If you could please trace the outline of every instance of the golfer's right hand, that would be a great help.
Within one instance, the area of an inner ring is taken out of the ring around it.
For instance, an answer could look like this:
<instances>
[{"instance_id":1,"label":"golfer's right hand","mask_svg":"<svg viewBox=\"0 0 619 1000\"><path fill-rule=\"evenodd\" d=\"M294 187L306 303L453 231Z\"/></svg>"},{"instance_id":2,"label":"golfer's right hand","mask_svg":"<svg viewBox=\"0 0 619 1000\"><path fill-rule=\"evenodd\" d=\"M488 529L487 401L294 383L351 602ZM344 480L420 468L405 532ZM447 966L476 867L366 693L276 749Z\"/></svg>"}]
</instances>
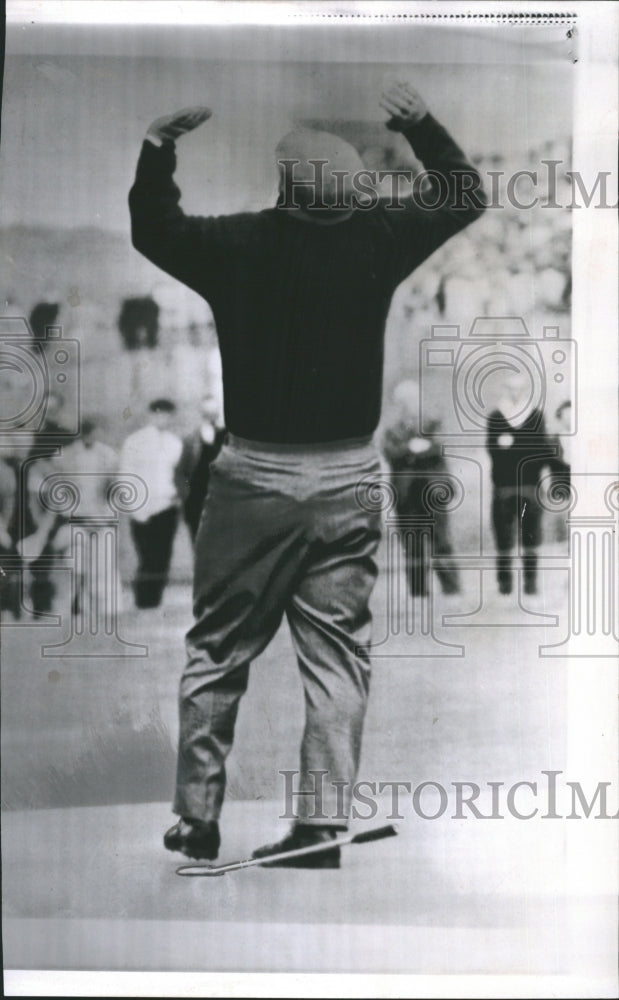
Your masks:
<instances>
[{"instance_id":1,"label":"golfer's right hand","mask_svg":"<svg viewBox=\"0 0 619 1000\"><path fill-rule=\"evenodd\" d=\"M400 80L384 91L379 102L380 106L392 116L386 124L388 128L394 131L401 131L420 122L429 111L422 97L413 85L408 80Z\"/></svg>"},{"instance_id":2,"label":"golfer's right hand","mask_svg":"<svg viewBox=\"0 0 619 1000\"><path fill-rule=\"evenodd\" d=\"M168 140L174 142L180 137L196 128L212 116L212 110L205 106L195 106L182 109L174 113L160 117L153 121L147 131L147 137L152 139L158 144Z\"/></svg>"}]
</instances>

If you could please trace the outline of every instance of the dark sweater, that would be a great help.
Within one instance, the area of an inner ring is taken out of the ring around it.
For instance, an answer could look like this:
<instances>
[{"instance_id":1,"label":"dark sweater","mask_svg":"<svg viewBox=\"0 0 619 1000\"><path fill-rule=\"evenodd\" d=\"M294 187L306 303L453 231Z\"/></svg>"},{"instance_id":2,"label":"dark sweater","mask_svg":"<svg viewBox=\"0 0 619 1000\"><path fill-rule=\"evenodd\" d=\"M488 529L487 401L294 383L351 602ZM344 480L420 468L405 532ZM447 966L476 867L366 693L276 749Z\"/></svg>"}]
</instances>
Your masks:
<instances>
[{"instance_id":1,"label":"dark sweater","mask_svg":"<svg viewBox=\"0 0 619 1000\"><path fill-rule=\"evenodd\" d=\"M172 179L176 164L174 144L167 142L159 148L145 141L139 159L136 180L130 194L133 245L151 261L204 297L213 311L222 357L226 426L234 435L267 442L301 443L329 441L372 435L380 417L384 328L394 289L444 242L479 216L484 208L463 198L464 207L453 207L451 196L442 210L424 210L411 202L405 209L389 209L383 201L371 210L358 209L335 225L320 225L278 208L223 217L187 217L179 207L180 191ZM404 134L425 167L441 173L453 190L456 172L479 177L444 129L429 115Z\"/></svg>"},{"instance_id":2,"label":"dark sweater","mask_svg":"<svg viewBox=\"0 0 619 1000\"><path fill-rule=\"evenodd\" d=\"M518 488L537 487L541 472L545 466L552 467L552 460L556 449L547 437L542 413L537 409L533 409L524 422L518 427L512 426L500 410L493 411L488 418L487 431L487 446L491 459L493 485L497 488L510 488L516 491ZM509 435L512 439L511 444L503 445L499 444L499 438L503 435Z\"/></svg>"}]
</instances>

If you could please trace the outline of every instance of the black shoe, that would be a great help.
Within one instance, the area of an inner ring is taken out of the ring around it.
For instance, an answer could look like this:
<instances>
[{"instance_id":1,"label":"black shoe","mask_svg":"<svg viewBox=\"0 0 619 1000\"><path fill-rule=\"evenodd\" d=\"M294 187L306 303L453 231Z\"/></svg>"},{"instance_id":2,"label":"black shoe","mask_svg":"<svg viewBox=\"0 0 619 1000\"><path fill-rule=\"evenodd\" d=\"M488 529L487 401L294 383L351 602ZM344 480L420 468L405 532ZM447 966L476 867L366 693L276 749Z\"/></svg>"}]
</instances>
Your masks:
<instances>
[{"instance_id":1,"label":"black shoe","mask_svg":"<svg viewBox=\"0 0 619 1000\"><path fill-rule=\"evenodd\" d=\"M337 838L338 830L331 826L324 826L296 824L291 830L289 834L280 841L256 849L252 854L252 858L267 858L271 855L292 851L305 847L326 843ZM263 867L294 867L312 869L336 869L340 867L340 847L334 848L289 859L284 858L271 862L265 861Z\"/></svg>"},{"instance_id":2,"label":"black shoe","mask_svg":"<svg viewBox=\"0 0 619 1000\"><path fill-rule=\"evenodd\" d=\"M215 859L218 855L220 844L220 837L218 825L216 821L203 822L198 820L183 817L165 833L163 840L165 848L171 851L177 851L193 859Z\"/></svg>"}]
</instances>

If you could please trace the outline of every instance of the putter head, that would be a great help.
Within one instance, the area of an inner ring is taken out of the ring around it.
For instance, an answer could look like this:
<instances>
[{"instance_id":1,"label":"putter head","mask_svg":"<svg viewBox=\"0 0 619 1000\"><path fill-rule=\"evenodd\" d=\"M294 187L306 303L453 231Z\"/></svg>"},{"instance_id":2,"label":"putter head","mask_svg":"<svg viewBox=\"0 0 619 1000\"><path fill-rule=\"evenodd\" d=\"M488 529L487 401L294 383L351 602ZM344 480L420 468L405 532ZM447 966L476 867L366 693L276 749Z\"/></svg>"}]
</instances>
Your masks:
<instances>
[{"instance_id":1,"label":"putter head","mask_svg":"<svg viewBox=\"0 0 619 1000\"><path fill-rule=\"evenodd\" d=\"M218 870L217 867L206 865L183 865L176 869L176 874L182 876L196 876L219 877L225 875L225 871Z\"/></svg>"}]
</instances>

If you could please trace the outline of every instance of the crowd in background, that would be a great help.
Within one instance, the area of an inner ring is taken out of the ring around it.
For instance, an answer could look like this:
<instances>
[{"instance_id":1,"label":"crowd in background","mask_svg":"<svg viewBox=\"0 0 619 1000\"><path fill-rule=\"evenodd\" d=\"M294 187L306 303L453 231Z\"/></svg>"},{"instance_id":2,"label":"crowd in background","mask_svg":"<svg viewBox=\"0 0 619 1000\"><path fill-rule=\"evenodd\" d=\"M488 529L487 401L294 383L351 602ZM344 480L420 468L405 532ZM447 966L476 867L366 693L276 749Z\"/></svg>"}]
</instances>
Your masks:
<instances>
[{"instance_id":1,"label":"crowd in background","mask_svg":"<svg viewBox=\"0 0 619 1000\"><path fill-rule=\"evenodd\" d=\"M0 457L0 607L19 620L24 611L41 617L54 611L61 584L59 577L64 560L72 558L71 526L77 516L91 534L104 526L114 511L109 507L110 490L128 477L139 477L144 486L143 497L129 518L131 538L137 555L133 584L135 608L159 608L168 581L174 541L181 516L194 543L208 487L209 469L223 444L225 432L217 395L210 392L204 395L195 429L182 440L171 428L176 408L174 402L164 397L151 401L145 424L126 438L119 453L102 441L102 429L94 417L82 417L79 434L67 441L62 422L62 400L51 392L48 399L48 416L29 442L6 447ZM78 579L76 566L73 573L72 612L77 615L83 603L96 596L84 590L87 585L102 588L107 568L102 564L90 580Z\"/></svg>"},{"instance_id":2,"label":"crowd in background","mask_svg":"<svg viewBox=\"0 0 619 1000\"><path fill-rule=\"evenodd\" d=\"M60 436L54 448L54 429L62 431L62 391L48 394L46 424L30 443L4 448L0 459L0 553L9 567L3 578L3 606L19 613L14 568L22 558L28 568L31 609L44 612L51 607L53 586L48 568L50 552L67 552L66 520L42 507L40 484L52 473L91 470L101 474L88 502L93 513L104 503L107 479L120 472L133 472L149 483L149 503L131 516L130 529L137 560L133 586L137 607L157 607L166 585L179 517L183 516L193 543L208 482L208 469L225 437L219 395L219 364L214 327L205 304L157 279L157 284L110 306L106 317L100 304L82 304L80 316L91 315L91 328L73 329L71 314L59 293L57 302L35 301L27 312L35 339L44 340L49 323L62 325L64 335L77 337L83 347L81 361L82 398L96 398L98 420L82 419L80 437L69 443ZM383 418L379 432L386 468L414 467L427 475L444 467L439 443L411 423L410 388L425 377L419 346L436 325L457 327L464 338L477 316L522 317L534 341L546 325L558 326L561 339L570 337L572 212L567 208L542 208L544 201L570 205L571 187L565 173L570 157L569 143L553 142L529 152L528 162L509 164L500 156L476 159L481 173L537 170L540 182L535 192L540 204L525 212L504 200L501 208L490 208L476 225L441 248L403 284L395 295L387 327ZM548 384L543 433L556 441L554 471L568 469L566 432L570 395ZM445 518L435 536L438 578L447 593L458 589L458 578L449 565L450 531ZM513 520L513 512L497 516L495 502L492 524L487 525L503 558L498 588L509 591L511 531L501 534L497 524ZM409 577L412 593L425 593L425 571L411 555ZM496 448L486 453L488 485L496 490ZM430 426L440 427L447 401L436 398ZM407 502L417 507L422 476L419 480ZM552 174L540 165L547 159L561 164ZM25 296L14 293L9 311L18 309ZM539 543L540 531L534 524L532 538L531 550ZM118 364L109 365L110 353L118 358ZM204 396L204 386L216 388Z\"/></svg>"},{"instance_id":3,"label":"crowd in background","mask_svg":"<svg viewBox=\"0 0 619 1000\"><path fill-rule=\"evenodd\" d=\"M59 512L47 500L56 480L74 485L77 498L72 508L95 527L109 516L108 500L111 487L126 475L139 478L145 486L144 499L129 516L130 532L137 559L132 584L136 609L159 608L168 581L175 537L181 516L194 546L207 495L211 467L226 439L218 395L209 391L202 400L196 427L182 440L172 428L177 407L170 398L157 398L149 404L147 421L125 439L119 454L102 441L96 420L84 416L78 436L62 445L62 408L57 396L49 395L47 419L29 446L6 450L0 459L0 543L2 607L18 619L24 608L38 616L52 611L58 586L56 576L59 560L71 557L71 510ZM500 594L512 593L514 548L522 558L525 594L537 593L537 551L542 541L540 489L543 470L548 469L553 484L569 482L569 452L562 442L571 401L564 401L553 416L560 433L549 432L543 411L529 404L526 378L512 374L503 380L503 395L487 418L486 445L491 464L492 496L491 526L497 553L497 580ZM443 594L457 594L461 588L451 540L450 515L432 508L428 490L448 473L436 422L421 429L418 383L411 379L400 382L392 395L391 420L384 424L380 444L388 470L393 477L408 588L413 597L427 597L434 569ZM72 593L74 615L91 595L85 592L86 580L79 580ZM429 548L422 521L432 521L432 542Z\"/></svg>"}]
</instances>

